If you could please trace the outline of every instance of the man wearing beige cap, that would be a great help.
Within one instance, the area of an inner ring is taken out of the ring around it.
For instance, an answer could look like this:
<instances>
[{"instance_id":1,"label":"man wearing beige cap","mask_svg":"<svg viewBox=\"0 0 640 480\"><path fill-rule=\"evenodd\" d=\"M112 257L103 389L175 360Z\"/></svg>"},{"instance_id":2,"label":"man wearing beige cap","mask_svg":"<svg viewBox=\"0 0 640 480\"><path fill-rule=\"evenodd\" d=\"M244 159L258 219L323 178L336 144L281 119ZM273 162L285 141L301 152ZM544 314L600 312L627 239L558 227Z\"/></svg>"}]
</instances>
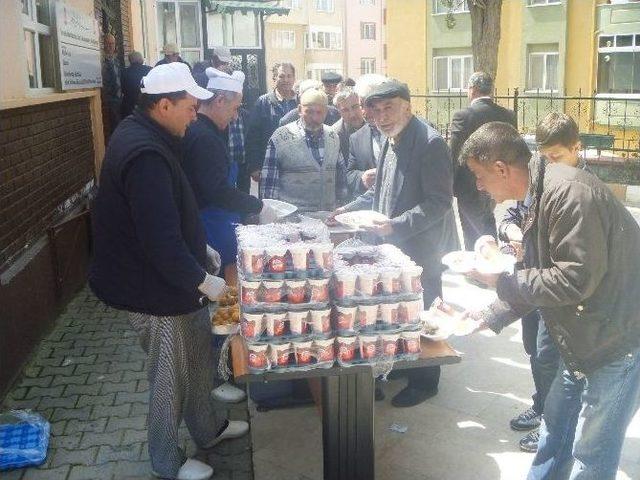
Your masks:
<instances>
[{"instance_id":1,"label":"man wearing beige cap","mask_svg":"<svg viewBox=\"0 0 640 480\"><path fill-rule=\"evenodd\" d=\"M328 102L326 93L316 89L309 89L300 96L300 120L278 128L269 140L261 175L260 193L262 198L278 199L296 205L301 212L330 211L346 199L346 173L340 147L340 140L337 133L323 123L327 114Z\"/></svg>"},{"instance_id":2,"label":"man wearing beige cap","mask_svg":"<svg viewBox=\"0 0 640 480\"><path fill-rule=\"evenodd\" d=\"M164 58L158 61L155 66L157 66L177 62L181 62L188 66L191 71L191 66L180 57L180 51L175 43L170 43L165 45L162 51Z\"/></svg>"},{"instance_id":3,"label":"man wearing beige cap","mask_svg":"<svg viewBox=\"0 0 640 480\"><path fill-rule=\"evenodd\" d=\"M213 94L197 85L185 64L175 62L153 68L143 79L137 110L120 123L110 140L101 170L99 188L92 208L93 254L89 275L89 284L96 296L109 306L128 312L131 325L138 334L142 348L146 352L149 387L148 440L153 475L162 478L184 480L206 480L214 473L210 466L186 456L179 445L178 429L183 419L196 444L205 450L223 440L244 435L249 430L246 422L227 421L217 414L209 398L215 374L207 300L215 301L225 290L225 282L214 275L220 266L220 256L208 247L196 200L180 163L180 142L189 124L195 120L198 101L210 99Z\"/></svg>"}]
</instances>

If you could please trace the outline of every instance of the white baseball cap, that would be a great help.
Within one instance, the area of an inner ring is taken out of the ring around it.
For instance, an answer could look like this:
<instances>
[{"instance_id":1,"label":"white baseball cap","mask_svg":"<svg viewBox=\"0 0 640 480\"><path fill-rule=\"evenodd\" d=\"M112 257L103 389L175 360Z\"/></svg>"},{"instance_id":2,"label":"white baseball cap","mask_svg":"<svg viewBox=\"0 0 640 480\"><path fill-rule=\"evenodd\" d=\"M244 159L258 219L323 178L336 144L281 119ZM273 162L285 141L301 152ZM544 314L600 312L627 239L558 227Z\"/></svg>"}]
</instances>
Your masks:
<instances>
[{"instance_id":1,"label":"white baseball cap","mask_svg":"<svg viewBox=\"0 0 640 480\"><path fill-rule=\"evenodd\" d=\"M204 100L211 98L213 93L197 85L187 65L180 62L174 62L166 64L162 64L155 67L142 79L140 92L147 94L161 94L185 91L197 99Z\"/></svg>"},{"instance_id":2,"label":"white baseball cap","mask_svg":"<svg viewBox=\"0 0 640 480\"><path fill-rule=\"evenodd\" d=\"M222 90L226 91L242 93L243 91L243 85L246 77L242 71L235 71L230 74L216 69L212 67L210 67L205 70L208 80L207 88L210 89Z\"/></svg>"}]
</instances>

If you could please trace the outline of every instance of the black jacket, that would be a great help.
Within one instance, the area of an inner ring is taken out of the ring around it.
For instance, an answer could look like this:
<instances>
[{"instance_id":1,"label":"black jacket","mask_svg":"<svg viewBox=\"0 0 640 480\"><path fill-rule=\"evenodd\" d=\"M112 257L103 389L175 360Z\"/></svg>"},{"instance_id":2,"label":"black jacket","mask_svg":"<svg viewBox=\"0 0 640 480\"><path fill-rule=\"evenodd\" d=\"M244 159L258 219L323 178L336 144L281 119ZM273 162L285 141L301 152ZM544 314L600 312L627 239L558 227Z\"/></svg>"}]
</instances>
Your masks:
<instances>
[{"instance_id":1,"label":"black jacket","mask_svg":"<svg viewBox=\"0 0 640 480\"><path fill-rule=\"evenodd\" d=\"M110 139L101 172L98 192L92 207L93 251L89 274L89 283L96 296L110 306L128 311L161 316L170 316L191 313L201 308L198 287L205 279L206 253L206 239L195 198L188 181L180 165L180 139L173 136L144 114L136 111L120 123Z\"/></svg>"},{"instance_id":2,"label":"black jacket","mask_svg":"<svg viewBox=\"0 0 640 480\"><path fill-rule=\"evenodd\" d=\"M439 277L442 271L441 256L458 248L457 234L452 206L453 197L452 190L452 167L449 150L444 140L435 129L414 116L401 134L398 142L392 146L388 138L382 148L394 148L397 159L394 184L396 189L393 196L393 207L391 216L394 230L393 234L385 239L399 248L419 265L423 267L425 277ZM379 211L380 203L380 190L377 186L381 181L384 164L384 156L382 152L377 171L376 185L344 208L348 211L370 209Z\"/></svg>"},{"instance_id":3,"label":"black jacket","mask_svg":"<svg viewBox=\"0 0 640 480\"><path fill-rule=\"evenodd\" d=\"M199 208L216 207L245 215L259 213L262 208L262 201L257 198L230 186L227 180L230 162L228 148L228 137L226 131L221 131L206 115L198 114L198 120L190 125L183 140L183 169L193 189Z\"/></svg>"},{"instance_id":4,"label":"black jacket","mask_svg":"<svg viewBox=\"0 0 640 480\"><path fill-rule=\"evenodd\" d=\"M149 66L141 64L132 64L124 70L122 77L122 92L123 96L122 105L122 114L123 118L132 113L135 107L140 91L140 85L141 79L153 68Z\"/></svg>"},{"instance_id":5,"label":"black jacket","mask_svg":"<svg viewBox=\"0 0 640 480\"><path fill-rule=\"evenodd\" d=\"M538 307L550 333L570 371L588 374L637 349L640 343L640 229L634 218L601 181L588 172L561 164L547 164L545 169L537 168L537 160L529 164L532 175L532 192L538 192L525 219L523 233L530 233L536 245L536 264L530 268L518 270L512 275L503 274L499 278L496 291L500 300L493 305L487 321L494 331L498 331L505 325ZM510 308L504 311L501 302Z\"/></svg>"},{"instance_id":6,"label":"black jacket","mask_svg":"<svg viewBox=\"0 0 640 480\"><path fill-rule=\"evenodd\" d=\"M466 108L455 112L451 123L450 140L451 155L454 163L454 195L461 201L469 203L477 202L486 197L481 195L478 191L475 182L475 177L466 165L460 166L458 159L462 146L472 133L484 124L495 121L505 122L517 127L515 113L498 105L489 98L479 98ZM488 208L491 202L484 202Z\"/></svg>"},{"instance_id":7,"label":"black jacket","mask_svg":"<svg viewBox=\"0 0 640 480\"><path fill-rule=\"evenodd\" d=\"M268 142L271 136L279 126L280 119L287 113L297 107L298 103L297 99L280 102L277 97L274 91L272 91L259 97L250 115L246 138L246 153L249 173L257 170L261 170L263 164Z\"/></svg>"}]
</instances>

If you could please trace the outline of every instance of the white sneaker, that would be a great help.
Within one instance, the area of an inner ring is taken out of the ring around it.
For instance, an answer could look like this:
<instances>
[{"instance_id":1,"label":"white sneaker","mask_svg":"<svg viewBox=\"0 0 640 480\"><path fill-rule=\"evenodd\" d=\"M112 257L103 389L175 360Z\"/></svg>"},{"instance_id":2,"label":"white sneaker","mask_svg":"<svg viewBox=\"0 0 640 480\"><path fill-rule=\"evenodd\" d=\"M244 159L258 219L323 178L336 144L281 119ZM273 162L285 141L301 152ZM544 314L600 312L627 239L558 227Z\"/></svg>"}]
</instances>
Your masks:
<instances>
[{"instance_id":1,"label":"white sneaker","mask_svg":"<svg viewBox=\"0 0 640 480\"><path fill-rule=\"evenodd\" d=\"M246 393L241 389L235 386L228 382L226 382L214 389L211 393L213 399L221 402L230 403L237 403L243 401L246 397Z\"/></svg>"},{"instance_id":2,"label":"white sneaker","mask_svg":"<svg viewBox=\"0 0 640 480\"><path fill-rule=\"evenodd\" d=\"M206 449L212 448L219 443L225 440L237 438L241 437L247 434L249 430L249 424L244 421L240 421L230 420L228 424L224 431L219 435L209 444L204 447Z\"/></svg>"},{"instance_id":3,"label":"white sneaker","mask_svg":"<svg viewBox=\"0 0 640 480\"><path fill-rule=\"evenodd\" d=\"M180 467L175 480L209 480L213 474L213 468L210 466L202 462L195 459L190 458ZM153 475L159 478L164 478L154 472Z\"/></svg>"}]
</instances>

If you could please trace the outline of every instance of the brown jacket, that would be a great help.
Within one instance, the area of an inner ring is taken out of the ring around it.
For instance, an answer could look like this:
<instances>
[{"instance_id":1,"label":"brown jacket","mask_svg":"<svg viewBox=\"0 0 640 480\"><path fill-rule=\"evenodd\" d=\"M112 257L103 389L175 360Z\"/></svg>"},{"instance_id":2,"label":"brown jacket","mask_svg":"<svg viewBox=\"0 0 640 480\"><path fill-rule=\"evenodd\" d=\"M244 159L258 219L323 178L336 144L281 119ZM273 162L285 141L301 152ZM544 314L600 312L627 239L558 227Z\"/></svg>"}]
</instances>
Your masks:
<instances>
[{"instance_id":1,"label":"brown jacket","mask_svg":"<svg viewBox=\"0 0 640 480\"><path fill-rule=\"evenodd\" d=\"M632 216L597 177L583 170L557 164L546 164L546 168L539 168L537 159L532 161L530 169L534 171L531 192L536 196L525 222L525 231L529 230L536 247L537 268L518 270L512 275L501 275L497 287L498 298L510 307L510 312L501 309L499 303L492 306L493 315L487 320L496 332L515 317L519 317L535 308L539 308L569 371L587 374L638 348L640 344L640 229ZM536 188L543 178L542 188Z\"/></svg>"}]
</instances>

